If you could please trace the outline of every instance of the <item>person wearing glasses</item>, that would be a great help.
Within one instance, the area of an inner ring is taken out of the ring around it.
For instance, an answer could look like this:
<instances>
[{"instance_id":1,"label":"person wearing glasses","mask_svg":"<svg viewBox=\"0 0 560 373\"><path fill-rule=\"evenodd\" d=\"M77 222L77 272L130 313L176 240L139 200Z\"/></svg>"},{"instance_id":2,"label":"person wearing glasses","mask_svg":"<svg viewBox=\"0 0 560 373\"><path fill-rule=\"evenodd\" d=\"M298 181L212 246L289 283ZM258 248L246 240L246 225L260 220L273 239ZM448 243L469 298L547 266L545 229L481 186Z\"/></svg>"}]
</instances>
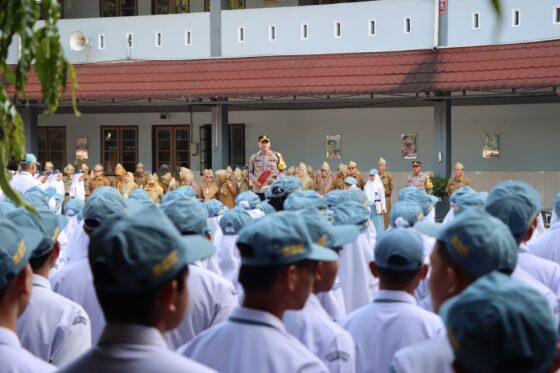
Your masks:
<instances>
[{"instance_id":1,"label":"person wearing glasses","mask_svg":"<svg viewBox=\"0 0 560 373\"><path fill-rule=\"evenodd\" d=\"M407 180L407 186L414 186L421 190L422 190L430 194L432 193L433 186L432 182L430 178L427 174L422 172L422 162L418 161L412 161L412 173L408 175Z\"/></svg>"},{"instance_id":2,"label":"person wearing glasses","mask_svg":"<svg viewBox=\"0 0 560 373\"><path fill-rule=\"evenodd\" d=\"M96 188L103 186L110 186L110 182L108 178L103 174L104 170L103 166L100 164L96 164L94 167L93 172L93 176L89 181L89 193L92 194Z\"/></svg>"},{"instance_id":3,"label":"person wearing glasses","mask_svg":"<svg viewBox=\"0 0 560 373\"><path fill-rule=\"evenodd\" d=\"M358 188L363 190L365 184L363 176L361 172L358 168L357 162L351 161L348 164L348 176L350 176L356 179Z\"/></svg>"},{"instance_id":4,"label":"person wearing glasses","mask_svg":"<svg viewBox=\"0 0 560 373\"><path fill-rule=\"evenodd\" d=\"M250 182L253 187L253 191L259 195L263 200L265 190L270 186L279 175L286 167L282 154L271 150L271 143L270 138L266 135L262 135L258 137L258 144L260 151L251 155L248 165L249 179ZM269 174L266 176L265 172Z\"/></svg>"},{"instance_id":5,"label":"person wearing glasses","mask_svg":"<svg viewBox=\"0 0 560 373\"><path fill-rule=\"evenodd\" d=\"M463 187L468 186L472 187L472 184L470 180L464 176L464 168L463 163L457 162L454 167L454 177L450 178L448 182L447 188L447 192L450 197L456 190L457 190Z\"/></svg>"}]
</instances>

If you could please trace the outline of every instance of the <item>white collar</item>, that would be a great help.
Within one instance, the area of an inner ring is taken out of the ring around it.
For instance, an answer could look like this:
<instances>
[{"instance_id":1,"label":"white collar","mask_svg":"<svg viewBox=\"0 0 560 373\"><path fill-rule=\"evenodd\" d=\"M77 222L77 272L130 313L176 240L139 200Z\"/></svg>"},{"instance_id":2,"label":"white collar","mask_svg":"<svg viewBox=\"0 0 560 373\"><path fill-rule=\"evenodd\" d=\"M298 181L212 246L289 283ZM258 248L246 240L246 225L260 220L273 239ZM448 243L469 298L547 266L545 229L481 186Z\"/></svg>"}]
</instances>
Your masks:
<instances>
[{"instance_id":1,"label":"white collar","mask_svg":"<svg viewBox=\"0 0 560 373\"><path fill-rule=\"evenodd\" d=\"M160 331L153 327L136 324L107 324L100 338L99 343L100 346L107 344L119 344L123 343L128 344L133 344L150 345L164 349L168 349L167 345Z\"/></svg>"},{"instance_id":2,"label":"white collar","mask_svg":"<svg viewBox=\"0 0 560 373\"><path fill-rule=\"evenodd\" d=\"M379 290L375 297L374 302L378 303L382 303L386 302L389 303L400 302L413 304L417 305L416 299L410 294L404 291L386 290Z\"/></svg>"},{"instance_id":3,"label":"white collar","mask_svg":"<svg viewBox=\"0 0 560 373\"><path fill-rule=\"evenodd\" d=\"M41 287L45 288L49 290L52 290L51 284L50 284L49 280L45 278L42 276L35 274L32 275L32 280L33 286Z\"/></svg>"},{"instance_id":4,"label":"white collar","mask_svg":"<svg viewBox=\"0 0 560 373\"><path fill-rule=\"evenodd\" d=\"M272 314L267 312L251 308L243 307L237 307L231 314L229 320L230 322L239 323L244 323L265 326L271 327L279 330L286 333L284 325L282 321Z\"/></svg>"},{"instance_id":5,"label":"white collar","mask_svg":"<svg viewBox=\"0 0 560 373\"><path fill-rule=\"evenodd\" d=\"M22 348L18 337L16 333L9 329L4 327L0 327L0 345L6 345L14 347L20 349Z\"/></svg>"}]
</instances>

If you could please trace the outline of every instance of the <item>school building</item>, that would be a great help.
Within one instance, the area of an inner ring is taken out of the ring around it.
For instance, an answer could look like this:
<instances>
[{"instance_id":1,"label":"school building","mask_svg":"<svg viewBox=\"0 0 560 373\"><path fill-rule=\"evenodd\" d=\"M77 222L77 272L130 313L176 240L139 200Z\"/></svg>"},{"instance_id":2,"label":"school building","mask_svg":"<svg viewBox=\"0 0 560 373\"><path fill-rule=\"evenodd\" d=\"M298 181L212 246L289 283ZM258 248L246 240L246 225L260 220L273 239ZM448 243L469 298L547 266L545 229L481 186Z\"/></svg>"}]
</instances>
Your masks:
<instances>
[{"instance_id":1,"label":"school building","mask_svg":"<svg viewBox=\"0 0 560 373\"><path fill-rule=\"evenodd\" d=\"M375 166L380 155L386 159L398 189L404 185L411 161L401 156L401 134L415 134L417 157L431 173L448 178L456 161L462 162L478 190L487 190L502 179L515 178L529 182L541 192L543 207L551 207L553 197L560 189L560 166L557 152L560 135L560 101L557 89L560 84L560 0L502 0L502 15L498 19L488 0L389 0L367 1L303 0L74 0L61 2L62 18L58 23L62 42L77 72L80 118L73 115L68 95L56 115L42 115L40 87L33 77L27 87L30 106L20 105L25 119L29 150L37 152L41 161L51 160L60 168L74 159L77 146L87 146L90 164L103 163L109 175L118 161L131 171L138 161L153 171L164 163L198 170L245 164L256 149L258 135L267 134L272 140L272 149L283 153L289 166L304 161L317 169L326 158L326 135L341 135L341 159L328 160L334 170L339 162L356 161L363 172ZM484 133L498 141L499 157L482 158ZM10 48L10 62L15 63L19 48L16 41Z\"/></svg>"}]
</instances>

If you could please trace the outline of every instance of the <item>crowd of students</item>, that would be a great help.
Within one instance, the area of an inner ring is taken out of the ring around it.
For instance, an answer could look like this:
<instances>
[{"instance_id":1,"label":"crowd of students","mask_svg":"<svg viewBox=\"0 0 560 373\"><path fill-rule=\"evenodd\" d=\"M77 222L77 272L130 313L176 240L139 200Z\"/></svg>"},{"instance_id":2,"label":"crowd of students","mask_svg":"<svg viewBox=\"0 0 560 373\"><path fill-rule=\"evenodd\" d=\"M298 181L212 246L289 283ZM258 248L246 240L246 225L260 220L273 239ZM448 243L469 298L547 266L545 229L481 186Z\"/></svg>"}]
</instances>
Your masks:
<instances>
[{"instance_id":1,"label":"crowd of students","mask_svg":"<svg viewBox=\"0 0 560 373\"><path fill-rule=\"evenodd\" d=\"M180 372L455 372L554 372L560 365L556 344L560 319L560 194L556 196L551 228L539 230L540 196L531 185L515 180L502 181L486 194L465 186L452 193L450 211L442 224L435 223L432 212L438 199L413 186L402 189L391 209L389 227L373 222L378 207L361 188L333 189L322 195L294 176L278 177L266 191L264 202L253 191L238 191L229 207L219 199L204 199L206 184L176 186L154 201L147 188L137 187L124 194L126 173L121 185L93 187L86 201L73 196L62 203L55 187L45 188L30 181L37 159L28 154L12 184L35 210L30 211L7 200L0 202L0 362L0 372ZM235 179L233 170L225 170L227 180ZM371 169L372 183L379 173Z\"/></svg>"}]
</instances>

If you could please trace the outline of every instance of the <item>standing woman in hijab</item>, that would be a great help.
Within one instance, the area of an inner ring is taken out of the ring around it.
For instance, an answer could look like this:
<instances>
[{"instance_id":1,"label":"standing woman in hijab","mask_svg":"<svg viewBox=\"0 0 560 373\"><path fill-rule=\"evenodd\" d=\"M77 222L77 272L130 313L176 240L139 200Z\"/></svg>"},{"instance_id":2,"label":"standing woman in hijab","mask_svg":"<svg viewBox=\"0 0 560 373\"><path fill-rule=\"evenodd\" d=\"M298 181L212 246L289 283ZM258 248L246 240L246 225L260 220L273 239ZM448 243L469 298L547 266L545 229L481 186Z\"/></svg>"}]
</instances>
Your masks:
<instances>
[{"instance_id":1,"label":"standing woman in hijab","mask_svg":"<svg viewBox=\"0 0 560 373\"><path fill-rule=\"evenodd\" d=\"M48 177L48 181L49 187L55 188L56 189L56 193L60 195L61 197L62 195L61 199L62 201L65 195L65 188L63 180L63 176L62 172L58 170L54 170ZM62 204L59 205L61 206L57 206L57 213L60 213L62 208Z\"/></svg>"},{"instance_id":2,"label":"standing woman in hijab","mask_svg":"<svg viewBox=\"0 0 560 373\"><path fill-rule=\"evenodd\" d=\"M327 162L323 162L320 171L317 175L316 180L316 185L319 193L324 197L329 191L333 189L333 184L334 180L331 172L329 164Z\"/></svg>"},{"instance_id":3,"label":"standing woman in hijab","mask_svg":"<svg viewBox=\"0 0 560 373\"><path fill-rule=\"evenodd\" d=\"M204 169L204 178L201 184L200 189L200 197L205 201L212 199L218 199L219 188L215 180L214 172L210 169Z\"/></svg>"},{"instance_id":4,"label":"standing woman in hijab","mask_svg":"<svg viewBox=\"0 0 560 373\"><path fill-rule=\"evenodd\" d=\"M368 199L371 210L371 219L376 231L376 237L379 238L384 231L384 214L387 212L386 209L385 193L383 184L378 174L378 170L374 168L369 171L369 179L364 187L364 191Z\"/></svg>"},{"instance_id":5,"label":"standing woman in hijab","mask_svg":"<svg viewBox=\"0 0 560 373\"><path fill-rule=\"evenodd\" d=\"M129 196L132 192L134 190L138 187L134 180L134 174L131 172L127 172L124 177L124 181L119 191L121 195L125 198L128 198Z\"/></svg>"},{"instance_id":6,"label":"standing woman in hijab","mask_svg":"<svg viewBox=\"0 0 560 373\"><path fill-rule=\"evenodd\" d=\"M75 198L80 200L83 202L85 202L86 195L84 179L84 173L78 173L74 175L71 186L70 187L69 194L70 198Z\"/></svg>"},{"instance_id":7,"label":"standing woman in hijab","mask_svg":"<svg viewBox=\"0 0 560 373\"><path fill-rule=\"evenodd\" d=\"M296 166L296 175L300 180L305 190L315 190L315 184L312 178L309 177L307 167L302 161L297 168Z\"/></svg>"}]
</instances>

